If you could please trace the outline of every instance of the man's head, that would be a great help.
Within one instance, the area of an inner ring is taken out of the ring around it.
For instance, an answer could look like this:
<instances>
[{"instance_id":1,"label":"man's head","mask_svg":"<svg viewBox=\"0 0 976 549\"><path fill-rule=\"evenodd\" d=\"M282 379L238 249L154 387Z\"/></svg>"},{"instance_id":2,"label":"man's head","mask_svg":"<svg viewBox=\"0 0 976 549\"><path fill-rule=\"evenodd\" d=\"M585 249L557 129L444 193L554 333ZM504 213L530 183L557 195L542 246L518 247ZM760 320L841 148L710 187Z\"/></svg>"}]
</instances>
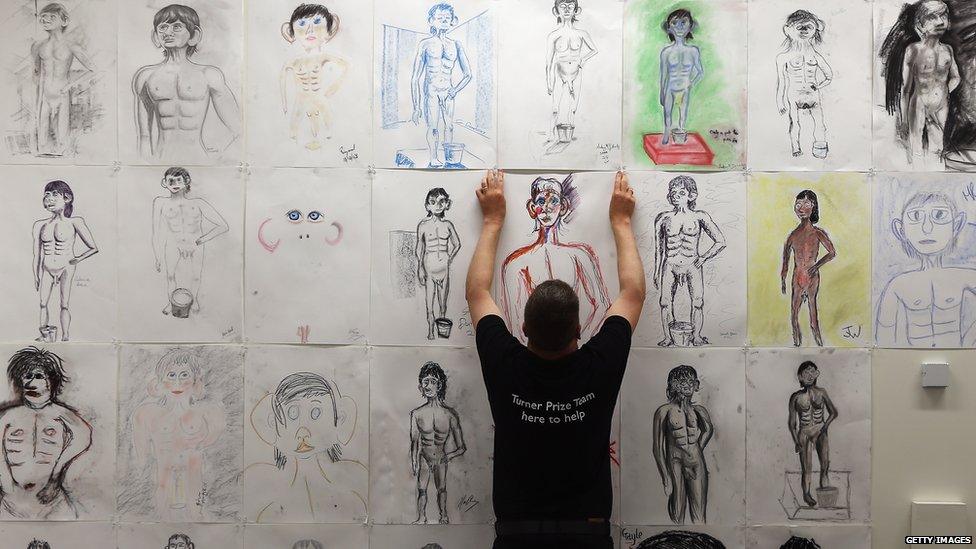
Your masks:
<instances>
[{"instance_id":1,"label":"man's head","mask_svg":"<svg viewBox=\"0 0 976 549\"><path fill-rule=\"evenodd\" d=\"M680 365L670 370L668 377L666 394L669 401L682 397L690 400L694 393L700 389L700 382L698 378L696 370L691 366L685 365Z\"/></svg>"},{"instance_id":2,"label":"man's head","mask_svg":"<svg viewBox=\"0 0 976 549\"><path fill-rule=\"evenodd\" d=\"M674 178L669 182L668 189L668 201L674 207L686 207L693 210L696 205L696 200L698 195L697 186L695 180L691 177L682 175Z\"/></svg>"},{"instance_id":3,"label":"man's head","mask_svg":"<svg viewBox=\"0 0 976 549\"><path fill-rule=\"evenodd\" d=\"M154 379L150 380L149 389L150 394L164 399L168 398L183 399L181 398L198 399L204 397L204 382L200 360L195 353L184 349L175 349L162 356L155 366Z\"/></svg>"},{"instance_id":4,"label":"man's head","mask_svg":"<svg viewBox=\"0 0 976 549\"><path fill-rule=\"evenodd\" d=\"M298 40L308 50L332 39L337 33L339 29L339 18L326 7L319 4L303 4L296 7L292 13L289 21L282 25L281 32L285 40L292 43Z\"/></svg>"},{"instance_id":5,"label":"man's head","mask_svg":"<svg viewBox=\"0 0 976 549\"><path fill-rule=\"evenodd\" d=\"M45 209L52 212L63 211L64 217L71 217L73 212L74 197L73 192L70 187L65 181L55 180L46 184L44 188L43 205Z\"/></svg>"},{"instance_id":6,"label":"man's head","mask_svg":"<svg viewBox=\"0 0 976 549\"><path fill-rule=\"evenodd\" d=\"M913 24L914 24L914 29L920 38L924 38L927 36L942 36L948 29L950 24L949 11L947 4L940 0L924 0L918 6Z\"/></svg>"},{"instance_id":7,"label":"man's head","mask_svg":"<svg viewBox=\"0 0 976 549\"><path fill-rule=\"evenodd\" d=\"M452 203L448 194L445 189L439 187L429 190L425 199L425 207L429 216L439 217L443 217L446 211L450 208Z\"/></svg>"},{"instance_id":8,"label":"man's head","mask_svg":"<svg viewBox=\"0 0 976 549\"><path fill-rule=\"evenodd\" d=\"M168 190L173 194L177 194L181 192L188 193L191 187L191 177L188 171L182 167L170 167L165 171L160 183L160 185Z\"/></svg>"},{"instance_id":9,"label":"man's head","mask_svg":"<svg viewBox=\"0 0 976 549\"><path fill-rule=\"evenodd\" d=\"M801 363L797 371L797 377L801 387L805 388L816 385L817 380L819 376L819 370L817 365L813 362L808 360Z\"/></svg>"},{"instance_id":10,"label":"man's head","mask_svg":"<svg viewBox=\"0 0 976 549\"><path fill-rule=\"evenodd\" d=\"M819 18L811 12L804 10L796 10L788 16L783 29L789 43L802 42L812 42L816 44L822 43L822 34L825 28L825 23Z\"/></svg>"},{"instance_id":11,"label":"man's head","mask_svg":"<svg viewBox=\"0 0 976 549\"><path fill-rule=\"evenodd\" d=\"M814 541L816 540L791 536L789 540L780 547L780 549L821 549L821 546Z\"/></svg>"},{"instance_id":12,"label":"man's head","mask_svg":"<svg viewBox=\"0 0 976 549\"><path fill-rule=\"evenodd\" d=\"M568 20L573 22L577 21L577 17L581 11L577 0L554 0L554 4L551 12L556 16L558 22L566 21Z\"/></svg>"},{"instance_id":13,"label":"man's head","mask_svg":"<svg viewBox=\"0 0 976 549\"><path fill-rule=\"evenodd\" d=\"M195 547L189 536L183 533L178 533L170 536L167 544L163 549L194 549Z\"/></svg>"},{"instance_id":14,"label":"man's head","mask_svg":"<svg viewBox=\"0 0 976 549\"><path fill-rule=\"evenodd\" d=\"M725 545L718 540L708 535L703 533L684 531L665 531L642 541L636 548L639 549L725 549Z\"/></svg>"},{"instance_id":15,"label":"man's head","mask_svg":"<svg viewBox=\"0 0 976 549\"><path fill-rule=\"evenodd\" d=\"M693 39L692 31L697 28L697 23L688 9L678 9L671 12L662 24L662 28L668 35L671 42L675 41L677 37L688 40Z\"/></svg>"},{"instance_id":16,"label":"man's head","mask_svg":"<svg viewBox=\"0 0 976 549\"><path fill-rule=\"evenodd\" d=\"M439 3L434 5L429 9L428 16L428 22L431 34L440 34L448 32L454 26L459 22L458 18L455 14L453 6L447 3Z\"/></svg>"},{"instance_id":17,"label":"man's head","mask_svg":"<svg viewBox=\"0 0 976 549\"><path fill-rule=\"evenodd\" d=\"M49 543L45 541L35 539L31 541L27 547L27 549L52 549Z\"/></svg>"},{"instance_id":18,"label":"man's head","mask_svg":"<svg viewBox=\"0 0 976 549\"><path fill-rule=\"evenodd\" d=\"M579 306L579 299L575 291L564 281L555 279L545 281L534 288L525 305L523 331L532 347L544 352L555 353L566 350L572 342L580 337Z\"/></svg>"},{"instance_id":19,"label":"man's head","mask_svg":"<svg viewBox=\"0 0 976 549\"><path fill-rule=\"evenodd\" d=\"M64 371L62 359L57 355L46 350L31 346L15 352L8 362L7 377L13 388L16 398L34 408L40 408L58 399L64 384L69 381Z\"/></svg>"},{"instance_id":20,"label":"man's head","mask_svg":"<svg viewBox=\"0 0 976 549\"><path fill-rule=\"evenodd\" d=\"M546 229L556 227L569 222L579 203L578 193L573 182L573 178L571 174L561 181L554 178L537 177L530 186L530 198L525 205L530 216L536 223L536 230Z\"/></svg>"},{"instance_id":21,"label":"man's head","mask_svg":"<svg viewBox=\"0 0 976 549\"><path fill-rule=\"evenodd\" d=\"M446 395L447 385L447 378L446 374L440 365L435 362L429 361L422 365L418 377L418 389L423 396L429 399L435 399L443 401Z\"/></svg>"},{"instance_id":22,"label":"man's head","mask_svg":"<svg viewBox=\"0 0 976 549\"><path fill-rule=\"evenodd\" d=\"M284 450L297 459L305 459L329 450L340 441L339 429L342 418L339 409L336 392L330 383L321 376L310 372L299 372L287 376L280 382L271 398L271 405L274 418L274 426L280 442L278 451ZM285 456L275 456L278 461L285 460Z\"/></svg>"},{"instance_id":23,"label":"man's head","mask_svg":"<svg viewBox=\"0 0 976 549\"><path fill-rule=\"evenodd\" d=\"M299 540L293 544L292 549L324 549L322 544L316 540L308 539L303 540Z\"/></svg>"},{"instance_id":24,"label":"man's head","mask_svg":"<svg viewBox=\"0 0 976 549\"><path fill-rule=\"evenodd\" d=\"M38 14L38 20L42 28L46 31L50 31L56 28L64 29L68 24L69 18L68 12L62 4L58 3L49 3L42 8Z\"/></svg>"},{"instance_id":25,"label":"man's head","mask_svg":"<svg viewBox=\"0 0 976 549\"><path fill-rule=\"evenodd\" d=\"M171 4L159 10L154 17L152 39L155 46L164 48L164 55L169 58L175 50L185 49L187 58L193 55L202 37L202 29L199 16L193 8L178 4Z\"/></svg>"},{"instance_id":26,"label":"man's head","mask_svg":"<svg viewBox=\"0 0 976 549\"><path fill-rule=\"evenodd\" d=\"M905 253L913 259L920 259L924 256L941 256L954 251L963 228L966 226L967 217L966 212L959 211L955 201L946 194L939 192L922 192L914 194L905 204L900 217L892 220L892 231L898 239Z\"/></svg>"},{"instance_id":27,"label":"man's head","mask_svg":"<svg viewBox=\"0 0 976 549\"><path fill-rule=\"evenodd\" d=\"M794 205L794 212L800 220L810 219L811 223L816 224L819 220L819 207L818 198L815 192L811 190L802 190L796 197Z\"/></svg>"}]
</instances>

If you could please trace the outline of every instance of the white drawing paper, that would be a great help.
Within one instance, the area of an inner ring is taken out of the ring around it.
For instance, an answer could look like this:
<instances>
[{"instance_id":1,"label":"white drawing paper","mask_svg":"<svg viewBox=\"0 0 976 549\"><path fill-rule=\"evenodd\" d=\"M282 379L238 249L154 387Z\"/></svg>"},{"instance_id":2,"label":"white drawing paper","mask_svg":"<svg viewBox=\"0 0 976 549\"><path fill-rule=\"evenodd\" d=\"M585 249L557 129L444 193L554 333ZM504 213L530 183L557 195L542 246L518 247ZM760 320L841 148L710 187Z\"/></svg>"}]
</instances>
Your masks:
<instances>
[{"instance_id":1,"label":"white drawing paper","mask_svg":"<svg viewBox=\"0 0 976 549\"><path fill-rule=\"evenodd\" d=\"M494 528L490 525L375 525L370 528L370 549L399 549L405 547L423 549L451 549L463 547L473 549L491 549L495 536Z\"/></svg>"},{"instance_id":2,"label":"white drawing paper","mask_svg":"<svg viewBox=\"0 0 976 549\"><path fill-rule=\"evenodd\" d=\"M367 525L345 525L325 524L303 525L259 525L247 524L244 529L244 549L324 549L334 547L340 547L344 549L367 549L369 544L368 529Z\"/></svg>"},{"instance_id":3,"label":"white drawing paper","mask_svg":"<svg viewBox=\"0 0 976 549\"><path fill-rule=\"evenodd\" d=\"M833 525L827 526L772 526L752 527L747 530L747 542L749 547L768 547L772 548L787 546L792 543L797 547L811 547L855 549L871 549L871 526Z\"/></svg>"},{"instance_id":4,"label":"white drawing paper","mask_svg":"<svg viewBox=\"0 0 976 549\"><path fill-rule=\"evenodd\" d=\"M243 525L234 525L187 523L123 523L118 526L117 535L118 547L129 549L154 549L174 547L182 549L181 545L187 548L200 549L215 547L241 547L243 540Z\"/></svg>"},{"instance_id":5,"label":"white drawing paper","mask_svg":"<svg viewBox=\"0 0 976 549\"><path fill-rule=\"evenodd\" d=\"M108 522L66 522L62 523L42 522L9 522L0 524L0 535L9 547L19 549L23 548L32 549L52 549L77 547L79 543L90 542L92 547L114 546L115 536L113 525Z\"/></svg>"},{"instance_id":6,"label":"white drawing paper","mask_svg":"<svg viewBox=\"0 0 976 549\"><path fill-rule=\"evenodd\" d=\"M744 541L745 529L740 527L705 525L683 526L628 526L621 526L620 549L668 549L674 547L682 547L686 545L692 547L723 547L727 549L745 549ZM715 545L716 542L722 545Z\"/></svg>"}]
</instances>

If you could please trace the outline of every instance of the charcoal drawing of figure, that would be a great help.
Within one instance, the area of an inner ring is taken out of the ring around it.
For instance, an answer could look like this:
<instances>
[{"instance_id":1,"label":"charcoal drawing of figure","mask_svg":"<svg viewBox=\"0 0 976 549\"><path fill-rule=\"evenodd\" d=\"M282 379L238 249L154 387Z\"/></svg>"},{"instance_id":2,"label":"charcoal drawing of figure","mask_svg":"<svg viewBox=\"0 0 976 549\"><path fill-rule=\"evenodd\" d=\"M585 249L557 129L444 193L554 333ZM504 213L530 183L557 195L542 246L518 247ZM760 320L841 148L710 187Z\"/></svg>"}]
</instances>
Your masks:
<instances>
[{"instance_id":1,"label":"charcoal drawing of figure","mask_svg":"<svg viewBox=\"0 0 976 549\"><path fill-rule=\"evenodd\" d=\"M39 293L40 305L38 341L51 342L58 340L58 328L50 323L49 302L56 285L60 294L60 341L68 341L71 320L70 301L72 287L77 264L99 252L92 235L83 217L74 216L75 196L69 185L60 179L46 183L42 202L44 209L50 212L50 217L36 221L32 228L33 252L33 273L35 288ZM76 255L76 244L79 240L86 248L81 254Z\"/></svg>"},{"instance_id":2,"label":"charcoal drawing of figure","mask_svg":"<svg viewBox=\"0 0 976 549\"><path fill-rule=\"evenodd\" d=\"M42 540L34 539L28 544L27 549L51 549L51 545L47 542Z\"/></svg>"},{"instance_id":3,"label":"charcoal drawing of figure","mask_svg":"<svg viewBox=\"0 0 976 549\"><path fill-rule=\"evenodd\" d=\"M422 366L418 376L418 388L426 403L410 411L410 457L412 472L417 479L417 518L415 524L427 524L427 494L431 478L433 478L440 524L449 524L447 487L448 467L450 461L463 455L467 450L458 412L444 402L447 389L447 375L438 363L428 362Z\"/></svg>"},{"instance_id":4,"label":"charcoal drawing of figure","mask_svg":"<svg viewBox=\"0 0 976 549\"><path fill-rule=\"evenodd\" d=\"M811 494L812 477L814 473L812 452L816 451L820 464L818 496L837 490L829 482L830 461L829 454L828 427L838 416L838 411L825 390L816 384L820 374L818 366L813 361L803 361L797 371L797 376L801 389L793 393L789 400L789 415L788 426L801 467L801 482L804 502L811 508L817 506L817 501Z\"/></svg>"},{"instance_id":5,"label":"charcoal drawing of figure","mask_svg":"<svg viewBox=\"0 0 976 549\"><path fill-rule=\"evenodd\" d=\"M821 90L830 84L833 78L833 70L817 48L822 42L826 24L810 11L798 10L788 16L783 28L785 39L782 52L776 57L777 71L777 107L781 115L788 115L790 143L793 157L803 155L801 140L805 118L809 118L813 138L812 153L815 158L826 158L828 151Z\"/></svg>"},{"instance_id":6,"label":"charcoal drawing of figure","mask_svg":"<svg viewBox=\"0 0 976 549\"><path fill-rule=\"evenodd\" d=\"M157 273L165 270L167 289L166 304L162 310L163 314L186 319L191 311L199 313L200 307L199 293L203 278L205 243L229 231L229 225L217 210L205 199L189 197L191 177L188 171L181 167L170 167L164 173L159 185L169 191L169 196L156 197L153 201L152 232L152 245Z\"/></svg>"},{"instance_id":7,"label":"charcoal drawing of figure","mask_svg":"<svg viewBox=\"0 0 976 549\"><path fill-rule=\"evenodd\" d=\"M635 549L726 549L726 547L722 542L707 534L696 532L669 530L644 539Z\"/></svg>"},{"instance_id":8,"label":"charcoal drawing of figure","mask_svg":"<svg viewBox=\"0 0 976 549\"><path fill-rule=\"evenodd\" d=\"M304 53L283 65L280 77L280 85L283 114L289 114L289 86L293 91L289 129L290 138L297 142L304 125L308 124L311 139L303 145L309 150L318 150L324 143L322 138L330 140L333 116L330 98L340 87L349 67L347 61L325 50L325 45L335 37L340 28L339 17L322 4L302 4L295 8L288 22L282 24L281 35L290 44L298 43ZM332 65L340 74L330 77L327 73Z\"/></svg>"},{"instance_id":9,"label":"charcoal drawing of figure","mask_svg":"<svg viewBox=\"0 0 976 549\"><path fill-rule=\"evenodd\" d=\"M61 357L49 351L35 347L26 347L14 353L8 361L7 377L13 392L13 399L3 404L0 414L0 427L2 434L3 461L0 465L0 518L26 520L77 519L79 506L73 495L65 484L65 478L71 465L91 447L93 428L72 406L60 401L60 394L69 380L65 373Z\"/></svg>"},{"instance_id":10,"label":"charcoal drawing of figure","mask_svg":"<svg viewBox=\"0 0 976 549\"><path fill-rule=\"evenodd\" d=\"M885 82L885 104L888 114L896 116L897 137L906 150L908 163L912 163L928 155L940 156L943 152L946 123L950 113L950 96L960 84L961 79L953 48L941 40L951 25L949 7L942 0L923 0L904 5L896 22L889 31L878 53L882 59Z\"/></svg>"},{"instance_id":11,"label":"charcoal drawing of figure","mask_svg":"<svg viewBox=\"0 0 976 549\"><path fill-rule=\"evenodd\" d=\"M697 24L691 12L685 9L679 9L670 13L662 24L662 29L668 36L671 43L662 49L660 55L660 102L662 106L665 126L661 141L663 145L673 144L680 145L686 143L691 91L705 75L699 48L686 42L693 39L693 31L697 31ZM675 126L673 119L675 107L678 111L678 122Z\"/></svg>"},{"instance_id":12,"label":"charcoal drawing of figure","mask_svg":"<svg viewBox=\"0 0 976 549\"><path fill-rule=\"evenodd\" d=\"M909 258L916 261L918 266L895 276L887 283L880 296L875 327L875 334L879 345L906 345L922 347L971 347L976 345L976 309L966 303L976 297L976 269L956 266L945 266L944 262L955 252L960 235L967 224L967 213L960 210L954 199L943 193L922 191L914 194L906 202L899 216L891 221L891 229Z\"/></svg>"},{"instance_id":13,"label":"charcoal drawing of figure","mask_svg":"<svg viewBox=\"0 0 976 549\"><path fill-rule=\"evenodd\" d=\"M674 209L657 214L654 225L655 253L654 286L660 290L660 305L662 312L662 325L664 337L657 345L667 347L676 345L687 346L700 346L710 343L702 334L704 319L704 284L703 267L706 262L715 257L725 249L726 242L724 234L708 213L695 207L698 194L696 180L687 176L677 176L670 181L668 187L668 201ZM676 292L682 285L686 287L691 302L689 321L675 320L674 303ZM699 251L702 233L713 242L705 252Z\"/></svg>"},{"instance_id":14,"label":"charcoal drawing of figure","mask_svg":"<svg viewBox=\"0 0 976 549\"><path fill-rule=\"evenodd\" d=\"M817 194L811 190L804 190L797 195L794 205L794 212L800 221L799 225L789 235L784 245L781 272L781 291L785 296L787 292L787 276L789 272L789 259L793 257L793 270L791 284L791 307L790 314L794 346L801 346L802 336L798 319L800 308L805 301L808 305L811 330L817 346L823 346L823 340L819 324L818 295L820 284L820 270L822 266L836 257L836 251L833 243L825 230L817 225L819 221L819 204ZM820 257L821 246L828 252Z\"/></svg>"},{"instance_id":15,"label":"charcoal drawing of figure","mask_svg":"<svg viewBox=\"0 0 976 549\"><path fill-rule=\"evenodd\" d=\"M693 403L694 394L700 391L700 383L695 368L685 365L672 368L668 375L667 394L668 402L657 409L653 418L653 453L668 501L669 516L674 523L682 525L688 512L692 523L706 523L708 488L708 469L703 451L714 433L714 428L707 409L703 405Z\"/></svg>"},{"instance_id":16,"label":"charcoal drawing of figure","mask_svg":"<svg viewBox=\"0 0 976 549\"><path fill-rule=\"evenodd\" d=\"M785 543L780 546L780 549L822 549L821 547L814 539L804 538L796 536L791 536Z\"/></svg>"},{"instance_id":17,"label":"charcoal drawing of figure","mask_svg":"<svg viewBox=\"0 0 976 549\"><path fill-rule=\"evenodd\" d=\"M597 254L589 244L578 242L562 242L559 232L569 222L579 206L578 192L571 174L560 181L556 178L538 177L532 182L526 208L529 217L535 224L535 241L512 252L503 262L501 271L503 299L502 304L506 322L524 343L525 337L522 328L525 303L537 284L549 279L558 279L569 283L580 297L581 311L581 334L587 338L595 332L610 305L610 300Z\"/></svg>"},{"instance_id":18,"label":"charcoal drawing of figure","mask_svg":"<svg viewBox=\"0 0 976 549\"><path fill-rule=\"evenodd\" d=\"M268 486L278 486L278 491L263 495L263 501L255 518L255 522L274 522L284 518L298 522L318 522L337 511L365 516L366 506L365 491L367 467L353 458L343 456L343 452L355 434L358 418L357 405L352 398L340 394L337 385L318 374L310 372L296 372L283 378L274 390L268 393L255 405L250 414L251 426L262 442L273 448L273 461L250 464L248 469ZM270 407L269 416L264 422L256 416L261 406Z\"/></svg>"},{"instance_id":19,"label":"charcoal drawing of figure","mask_svg":"<svg viewBox=\"0 0 976 549\"><path fill-rule=\"evenodd\" d=\"M575 117L580 101L582 86L583 69L588 60L598 54L597 47L588 32L576 26L581 9L578 0L554 0L552 11L559 26L547 36L546 67L547 90L552 99L552 120L549 136L547 152L556 152L574 139Z\"/></svg>"},{"instance_id":20,"label":"charcoal drawing of figure","mask_svg":"<svg viewBox=\"0 0 976 549\"><path fill-rule=\"evenodd\" d=\"M307 539L303 540L300 540L294 543L291 549L324 549L324 546L319 541L311 539Z\"/></svg>"},{"instance_id":21,"label":"charcoal drawing of figure","mask_svg":"<svg viewBox=\"0 0 976 549\"><path fill-rule=\"evenodd\" d=\"M195 549L195 545L187 534L181 533L177 533L170 536L166 544L163 549Z\"/></svg>"},{"instance_id":22,"label":"charcoal drawing of figure","mask_svg":"<svg viewBox=\"0 0 976 549\"><path fill-rule=\"evenodd\" d=\"M447 309L450 287L451 265L461 246L457 232L453 223L444 217L452 202L445 189L438 187L430 190L427 194L425 201L427 216L419 222L416 231L415 251L418 267L417 275L419 284L424 287L428 339L432 341L436 337L446 338L450 336L453 323L447 316Z\"/></svg>"},{"instance_id":23,"label":"charcoal drawing of figure","mask_svg":"<svg viewBox=\"0 0 976 549\"><path fill-rule=\"evenodd\" d=\"M155 505L154 516L166 521L203 519L203 509L199 502L203 496L205 451L221 437L226 427L226 417L221 407L202 400L207 396L202 361L192 350L176 349L164 354L156 364L151 379L147 380L145 401L136 408L132 418L131 432L137 462L154 467L153 497Z\"/></svg>"},{"instance_id":24,"label":"charcoal drawing of figure","mask_svg":"<svg viewBox=\"0 0 976 549\"><path fill-rule=\"evenodd\" d=\"M232 145L242 135L239 104L219 67L195 63L191 59L203 40L203 29L199 15L192 7L178 4L171 4L159 10L154 17L151 37L154 45L163 50L163 60L158 63L144 66L137 70L132 79L132 90L135 103L138 152L146 159L162 159L185 160L223 151ZM228 142L216 146L205 144L202 135L204 123L211 109L230 135Z\"/></svg>"}]
</instances>

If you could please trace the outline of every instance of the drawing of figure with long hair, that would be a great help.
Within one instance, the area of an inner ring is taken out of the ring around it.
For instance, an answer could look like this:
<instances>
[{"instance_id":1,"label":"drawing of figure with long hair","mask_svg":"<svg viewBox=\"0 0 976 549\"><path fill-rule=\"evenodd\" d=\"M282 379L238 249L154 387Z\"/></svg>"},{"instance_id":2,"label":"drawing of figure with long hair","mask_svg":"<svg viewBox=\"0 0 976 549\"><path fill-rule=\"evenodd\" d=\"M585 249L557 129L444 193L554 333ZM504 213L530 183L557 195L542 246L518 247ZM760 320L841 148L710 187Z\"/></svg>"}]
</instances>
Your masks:
<instances>
[{"instance_id":1,"label":"drawing of figure with long hair","mask_svg":"<svg viewBox=\"0 0 976 549\"><path fill-rule=\"evenodd\" d=\"M578 0L555 0L552 10L559 26L547 36L546 65L546 77L548 93L552 98L552 121L549 138L549 144L563 144L572 142L575 125L575 116L580 102L583 68L587 61L598 53L596 46L588 32L575 26L581 11Z\"/></svg>"},{"instance_id":2,"label":"drawing of figure with long hair","mask_svg":"<svg viewBox=\"0 0 976 549\"><path fill-rule=\"evenodd\" d=\"M821 44L825 23L811 12L799 9L788 16L783 28L786 38L783 44L783 51L776 57L777 71L777 107L780 114L789 116L789 132L792 154L795 158L802 155L801 138L804 114L808 115L812 128L813 143L812 154L817 158L825 158L828 153L821 90L831 83L833 76L832 69L816 46Z\"/></svg>"}]
</instances>

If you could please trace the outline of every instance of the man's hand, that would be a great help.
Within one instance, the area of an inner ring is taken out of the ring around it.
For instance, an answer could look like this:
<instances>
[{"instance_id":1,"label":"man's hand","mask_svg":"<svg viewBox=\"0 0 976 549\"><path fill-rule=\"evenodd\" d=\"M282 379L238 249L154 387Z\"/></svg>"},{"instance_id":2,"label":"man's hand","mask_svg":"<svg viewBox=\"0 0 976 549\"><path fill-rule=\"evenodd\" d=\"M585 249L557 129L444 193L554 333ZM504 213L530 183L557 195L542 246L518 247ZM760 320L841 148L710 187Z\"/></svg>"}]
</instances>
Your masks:
<instances>
[{"instance_id":1,"label":"man's hand","mask_svg":"<svg viewBox=\"0 0 976 549\"><path fill-rule=\"evenodd\" d=\"M423 267L419 267L417 273L418 280L420 284L425 286L426 284L426 280L427 278L425 269Z\"/></svg>"},{"instance_id":2,"label":"man's hand","mask_svg":"<svg viewBox=\"0 0 976 549\"><path fill-rule=\"evenodd\" d=\"M611 225L616 225L620 223L628 223L632 218L635 209L636 201L632 187L630 187L627 174L621 171L618 171L615 178L614 187L610 203L609 214Z\"/></svg>"},{"instance_id":3,"label":"man's hand","mask_svg":"<svg viewBox=\"0 0 976 549\"><path fill-rule=\"evenodd\" d=\"M504 193L504 173L496 169L494 170L489 170L483 178L480 187L476 192L483 216L484 224L493 223L497 223L499 226L503 224L506 213L506 205Z\"/></svg>"},{"instance_id":4,"label":"man's hand","mask_svg":"<svg viewBox=\"0 0 976 549\"><path fill-rule=\"evenodd\" d=\"M412 117L412 121L415 125L419 125L419 123L422 118L422 113L420 109L416 108L413 110Z\"/></svg>"},{"instance_id":5,"label":"man's hand","mask_svg":"<svg viewBox=\"0 0 976 549\"><path fill-rule=\"evenodd\" d=\"M664 488L665 493L666 497L670 497L673 491L673 488L671 480L669 476L665 475L663 480Z\"/></svg>"}]
</instances>

